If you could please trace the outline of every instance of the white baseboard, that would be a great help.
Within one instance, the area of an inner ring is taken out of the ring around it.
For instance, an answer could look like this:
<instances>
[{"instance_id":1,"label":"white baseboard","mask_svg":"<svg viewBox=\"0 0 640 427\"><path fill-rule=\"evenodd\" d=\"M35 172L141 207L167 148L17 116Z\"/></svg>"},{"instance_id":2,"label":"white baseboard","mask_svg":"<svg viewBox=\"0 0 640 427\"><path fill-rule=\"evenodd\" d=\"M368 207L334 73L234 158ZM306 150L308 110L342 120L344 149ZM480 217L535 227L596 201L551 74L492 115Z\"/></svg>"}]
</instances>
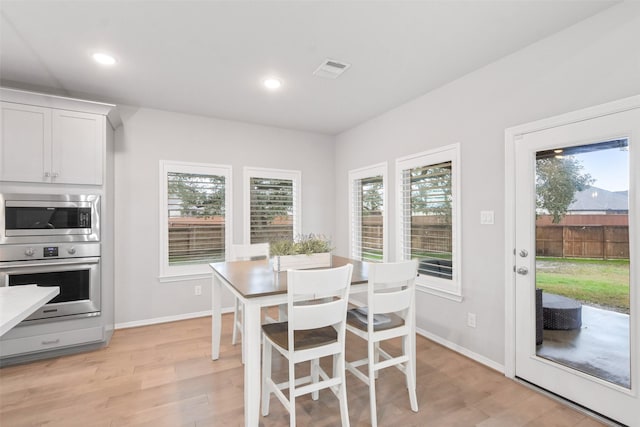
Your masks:
<instances>
[{"instance_id":1,"label":"white baseboard","mask_svg":"<svg viewBox=\"0 0 640 427\"><path fill-rule=\"evenodd\" d=\"M115 329L123 329L150 325L177 321L203 317L211 316L211 310L196 312L177 315L171 316L167 316L149 319L145 319L136 321L120 323L115 323ZM226 308L222 310L223 315L225 313L233 312L233 308Z\"/></svg>"},{"instance_id":2,"label":"white baseboard","mask_svg":"<svg viewBox=\"0 0 640 427\"><path fill-rule=\"evenodd\" d=\"M504 366L496 362L459 345L444 339L438 336L417 327L416 332L420 335L441 345L465 356L473 360L499 372L504 374L505 370Z\"/></svg>"}]
</instances>

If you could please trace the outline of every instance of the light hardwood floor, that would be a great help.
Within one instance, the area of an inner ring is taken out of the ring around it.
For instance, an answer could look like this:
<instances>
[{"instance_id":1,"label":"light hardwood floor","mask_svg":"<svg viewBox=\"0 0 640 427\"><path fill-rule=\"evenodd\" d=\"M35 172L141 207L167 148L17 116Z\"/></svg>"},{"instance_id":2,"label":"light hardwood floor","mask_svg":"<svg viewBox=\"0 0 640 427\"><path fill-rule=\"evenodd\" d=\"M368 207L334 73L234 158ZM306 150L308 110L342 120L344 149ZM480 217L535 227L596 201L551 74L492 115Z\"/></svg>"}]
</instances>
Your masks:
<instances>
[{"instance_id":1,"label":"light hardwood floor","mask_svg":"<svg viewBox=\"0 0 640 427\"><path fill-rule=\"evenodd\" d=\"M109 347L101 350L0 369L0 426L5 427L34 426L243 426L243 367L240 356L241 346L230 345L232 315L224 315L221 358L213 363L210 358L210 317L116 331ZM501 374L419 336L417 340L417 374L419 413L411 412L403 375L396 368L381 371L377 382L379 426L506 426L572 426L587 427L603 425L590 418L506 378ZM334 395L325 389L317 402L306 396L297 400L298 426L339 426L339 405ZM352 426L369 426L368 388L351 374L347 374L349 415ZM259 420L262 426L288 426L288 414L273 396L270 415ZM361 356L367 349L362 341L350 336L347 344L349 359ZM286 377L286 364L282 360L274 369Z\"/></svg>"}]
</instances>

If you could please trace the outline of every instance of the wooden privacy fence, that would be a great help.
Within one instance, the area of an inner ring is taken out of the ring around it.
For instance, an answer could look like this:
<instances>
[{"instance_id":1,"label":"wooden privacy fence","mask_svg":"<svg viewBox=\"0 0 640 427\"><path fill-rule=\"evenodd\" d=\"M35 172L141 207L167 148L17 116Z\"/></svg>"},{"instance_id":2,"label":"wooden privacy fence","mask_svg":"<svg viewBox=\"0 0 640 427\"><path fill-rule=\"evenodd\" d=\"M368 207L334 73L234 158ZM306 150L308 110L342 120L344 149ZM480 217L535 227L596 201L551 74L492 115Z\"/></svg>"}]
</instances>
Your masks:
<instances>
[{"instance_id":1,"label":"wooden privacy fence","mask_svg":"<svg viewBox=\"0 0 640 427\"><path fill-rule=\"evenodd\" d=\"M604 225L553 225L543 226L537 225L536 230L536 256L611 259L629 259L629 239L628 226Z\"/></svg>"},{"instance_id":2,"label":"wooden privacy fence","mask_svg":"<svg viewBox=\"0 0 640 427\"><path fill-rule=\"evenodd\" d=\"M203 260L224 259L225 247L225 230L223 220L218 218L210 219L188 218L171 218L169 222L168 233L168 242L169 260L170 264L176 263L176 264L192 262L198 262L198 260Z\"/></svg>"},{"instance_id":3,"label":"wooden privacy fence","mask_svg":"<svg viewBox=\"0 0 640 427\"><path fill-rule=\"evenodd\" d=\"M443 253L451 253L452 249L452 239L451 226L447 224L448 218L433 216L412 216L411 231L412 238L411 247L418 248L426 252ZM363 216L362 221L362 237L363 243L366 242L368 248L382 250L382 239L383 229L381 216Z\"/></svg>"}]
</instances>

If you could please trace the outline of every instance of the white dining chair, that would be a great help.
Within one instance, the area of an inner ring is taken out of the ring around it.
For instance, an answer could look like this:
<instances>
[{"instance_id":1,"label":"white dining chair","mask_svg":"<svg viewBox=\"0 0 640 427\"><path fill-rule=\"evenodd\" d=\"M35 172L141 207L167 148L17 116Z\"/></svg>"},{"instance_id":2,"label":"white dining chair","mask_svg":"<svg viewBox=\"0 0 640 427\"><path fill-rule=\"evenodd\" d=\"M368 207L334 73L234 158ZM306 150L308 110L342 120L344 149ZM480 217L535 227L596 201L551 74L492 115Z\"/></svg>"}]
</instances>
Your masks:
<instances>
[{"instance_id":1,"label":"white dining chair","mask_svg":"<svg viewBox=\"0 0 640 427\"><path fill-rule=\"evenodd\" d=\"M311 393L313 400L317 400L321 389L329 388L339 400L342 426L349 426L346 390L345 348L346 320L349 291L353 267L351 263L337 268L313 270L288 270L287 275L288 299L288 321L263 325L262 410L263 417L268 415L271 393L275 394L290 414L290 426L296 426L296 416L295 403L298 396ZM273 348L288 360L288 382L276 383L271 376ZM295 378L295 364L310 361L310 376ZM330 377L319 364L320 358L333 356L333 371ZM288 397L282 392L288 388Z\"/></svg>"},{"instance_id":2,"label":"white dining chair","mask_svg":"<svg viewBox=\"0 0 640 427\"><path fill-rule=\"evenodd\" d=\"M255 244L232 244L230 250L230 261L250 260L255 259L269 258L269 253L270 247L269 243L259 243ZM239 299L236 296L234 306L233 326L232 339L232 345L237 344L237 333L243 334L244 332L243 328L244 320L242 305ZM244 362L244 352L243 350L242 359Z\"/></svg>"},{"instance_id":3,"label":"white dining chair","mask_svg":"<svg viewBox=\"0 0 640 427\"><path fill-rule=\"evenodd\" d=\"M367 298L367 306L349 310L346 327L348 331L367 341L367 357L356 361L346 362L346 369L369 386L371 423L373 427L377 426L377 414L375 385L379 370L394 366L406 375L406 384L409 394L411 409L418 412L415 378L416 361L415 356L415 279L417 275L417 260L396 263L369 263ZM393 357L379 345L384 341L398 337L402 339L402 354ZM365 373L359 368L364 366L367 368Z\"/></svg>"}]
</instances>

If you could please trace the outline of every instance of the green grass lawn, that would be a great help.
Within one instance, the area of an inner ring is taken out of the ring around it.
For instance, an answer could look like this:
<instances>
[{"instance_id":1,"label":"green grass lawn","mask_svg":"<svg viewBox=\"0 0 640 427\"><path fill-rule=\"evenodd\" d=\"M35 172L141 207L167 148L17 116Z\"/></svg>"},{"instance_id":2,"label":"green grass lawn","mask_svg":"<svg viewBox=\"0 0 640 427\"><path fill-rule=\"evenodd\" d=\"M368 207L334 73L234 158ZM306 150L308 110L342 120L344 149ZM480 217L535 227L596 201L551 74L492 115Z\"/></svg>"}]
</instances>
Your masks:
<instances>
[{"instance_id":1,"label":"green grass lawn","mask_svg":"<svg viewBox=\"0 0 640 427\"><path fill-rule=\"evenodd\" d=\"M536 286L547 292L566 296L590 305L595 305L629 314L629 260L571 259L536 257Z\"/></svg>"}]
</instances>

